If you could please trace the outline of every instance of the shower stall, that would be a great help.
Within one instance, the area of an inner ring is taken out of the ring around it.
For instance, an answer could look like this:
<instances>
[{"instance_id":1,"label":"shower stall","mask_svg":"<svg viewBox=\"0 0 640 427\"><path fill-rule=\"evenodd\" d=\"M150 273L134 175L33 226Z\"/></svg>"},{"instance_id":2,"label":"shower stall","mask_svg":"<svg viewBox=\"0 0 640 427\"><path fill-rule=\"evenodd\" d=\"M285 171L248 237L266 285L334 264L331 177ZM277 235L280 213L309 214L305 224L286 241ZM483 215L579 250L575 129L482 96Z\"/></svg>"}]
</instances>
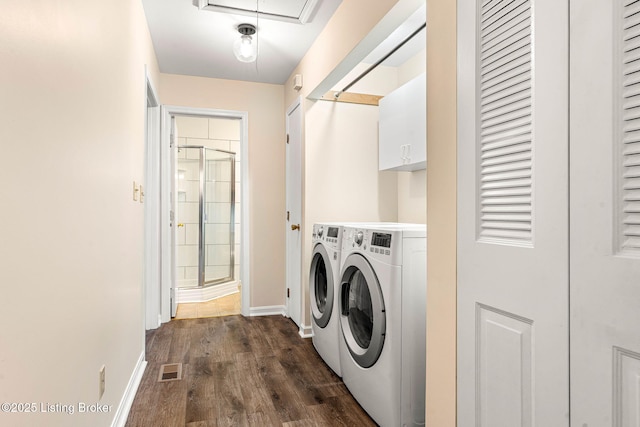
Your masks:
<instances>
[{"instance_id":1,"label":"shower stall","mask_svg":"<svg viewBox=\"0 0 640 427\"><path fill-rule=\"evenodd\" d=\"M235 171L235 152L193 145L177 146L176 197L176 271L177 287L182 290L207 288L235 281L235 225L236 186Z\"/></svg>"}]
</instances>

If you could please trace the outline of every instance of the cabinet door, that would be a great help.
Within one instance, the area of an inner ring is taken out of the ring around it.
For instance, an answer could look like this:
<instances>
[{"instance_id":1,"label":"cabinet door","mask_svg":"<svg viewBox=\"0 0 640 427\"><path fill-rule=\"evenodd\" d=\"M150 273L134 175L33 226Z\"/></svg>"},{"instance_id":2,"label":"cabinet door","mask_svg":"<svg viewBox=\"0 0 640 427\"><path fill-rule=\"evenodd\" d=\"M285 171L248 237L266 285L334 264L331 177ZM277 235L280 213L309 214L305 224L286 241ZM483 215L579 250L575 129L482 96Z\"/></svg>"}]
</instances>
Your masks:
<instances>
[{"instance_id":1,"label":"cabinet door","mask_svg":"<svg viewBox=\"0 0 640 427\"><path fill-rule=\"evenodd\" d=\"M424 73L408 82L380 100L379 109L379 170L398 170L409 171L425 169L426 165L426 74Z\"/></svg>"},{"instance_id":2,"label":"cabinet door","mask_svg":"<svg viewBox=\"0 0 640 427\"><path fill-rule=\"evenodd\" d=\"M458 427L565 427L569 425L568 217L568 0L458 0L458 11L458 352Z\"/></svg>"}]
</instances>

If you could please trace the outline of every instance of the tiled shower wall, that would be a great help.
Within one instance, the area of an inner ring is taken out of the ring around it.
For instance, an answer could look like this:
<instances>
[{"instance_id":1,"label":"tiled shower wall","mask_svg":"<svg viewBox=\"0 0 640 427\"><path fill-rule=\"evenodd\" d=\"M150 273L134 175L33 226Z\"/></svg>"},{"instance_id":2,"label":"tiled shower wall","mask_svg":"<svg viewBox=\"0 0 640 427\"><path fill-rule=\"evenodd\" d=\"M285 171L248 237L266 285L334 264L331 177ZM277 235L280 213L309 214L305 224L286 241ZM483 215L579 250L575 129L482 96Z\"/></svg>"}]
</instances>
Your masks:
<instances>
[{"instance_id":1,"label":"tiled shower wall","mask_svg":"<svg viewBox=\"0 0 640 427\"><path fill-rule=\"evenodd\" d=\"M209 202L205 208L209 220L205 230L205 278L226 276L229 268L229 205L231 185L235 186L235 226L234 240L235 254L234 279L239 281L240 227L240 152L240 120L226 119L213 119L177 116L176 120L178 135L178 145L193 145L236 152L235 183L228 182L230 164L227 160L209 163L209 172L214 173L216 182L207 184L205 201ZM198 180L199 168L198 161L199 151L195 149L183 149L178 154L179 162L185 173L179 180L177 223L185 223L184 227L177 228L177 278L179 287L188 288L197 286L198 272L198 223L199 187Z\"/></svg>"}]
</instances>

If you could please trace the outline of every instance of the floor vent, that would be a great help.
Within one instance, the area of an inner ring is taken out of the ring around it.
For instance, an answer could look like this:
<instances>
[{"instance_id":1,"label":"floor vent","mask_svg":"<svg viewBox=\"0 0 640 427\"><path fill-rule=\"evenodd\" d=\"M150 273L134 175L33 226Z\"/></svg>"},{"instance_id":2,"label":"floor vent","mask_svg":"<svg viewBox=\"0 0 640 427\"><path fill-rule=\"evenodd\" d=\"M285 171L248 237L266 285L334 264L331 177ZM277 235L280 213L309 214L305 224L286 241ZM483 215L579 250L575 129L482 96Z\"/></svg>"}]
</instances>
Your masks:
<instances>
[{"instance_id":1,"label":"floor vent","mask_svg":"<svg viewBox=\"0 0 640 427\"><path fill-rule=\"evenodd\" d=\"M173 381L182 379L182 363L173 363L171 364L165 364L161 365L158 380L158 382L162 382Z\"/></svg>"}]
</instances>

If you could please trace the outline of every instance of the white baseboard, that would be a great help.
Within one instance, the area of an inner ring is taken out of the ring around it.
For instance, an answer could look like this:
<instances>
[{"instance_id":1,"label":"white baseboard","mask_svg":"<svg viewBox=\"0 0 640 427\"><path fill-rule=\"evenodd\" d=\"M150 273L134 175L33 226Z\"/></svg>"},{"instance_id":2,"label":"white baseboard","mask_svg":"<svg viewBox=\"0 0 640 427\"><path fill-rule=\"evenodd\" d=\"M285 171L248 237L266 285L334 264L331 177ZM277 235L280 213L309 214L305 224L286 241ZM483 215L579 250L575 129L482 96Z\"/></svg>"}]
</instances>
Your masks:
<instances>
[{"instance_id":1,"label":"white baseboard","mask_svg":"<svg viewBox=\"0 0 640 427\"><path fill-rule=\"evenodd\" d=\"M120 402L111 425L111 427L124 427L126 423L131 407L137 391L147 364L144 351L143 351L140 356L132 374L123 396Z\"/></svg>"},{"instance_id":2,"label":"white baseboard","mask_svg":"<svg viewBox=\"0 0 640 427\"><path fill-rule=\"evenodd\" d=\"M311 326L307 326L302 323L301 323L299 327L299 335L303 338L311 338L313 335L312 327Z\"/></svg>"},{"instance_id":3,"label":"white baseboard","mask_svg":"<svg viewBox=\"0 0 640 427\"><path fill-rule=\"evenodd\" d=\"M269 306L255 307L251 307L249 316L253 317L254 316L260 316L279 315L286 316L286 307L283 305L279 305L275 306Z\"/></svg>"},{"instance_id":4,"label":"white baseboard","mask_svg":"<svg viewBox=\"0 0 640 427\"><path fill-rule=\"evenodd\" d=\"M201 288L186 289L176 288L176 297L177 303L190 303L207 301L236 293L238 292L239 282L237 281L233 281L227 283Z\"/></svg>"}]
</instances>

